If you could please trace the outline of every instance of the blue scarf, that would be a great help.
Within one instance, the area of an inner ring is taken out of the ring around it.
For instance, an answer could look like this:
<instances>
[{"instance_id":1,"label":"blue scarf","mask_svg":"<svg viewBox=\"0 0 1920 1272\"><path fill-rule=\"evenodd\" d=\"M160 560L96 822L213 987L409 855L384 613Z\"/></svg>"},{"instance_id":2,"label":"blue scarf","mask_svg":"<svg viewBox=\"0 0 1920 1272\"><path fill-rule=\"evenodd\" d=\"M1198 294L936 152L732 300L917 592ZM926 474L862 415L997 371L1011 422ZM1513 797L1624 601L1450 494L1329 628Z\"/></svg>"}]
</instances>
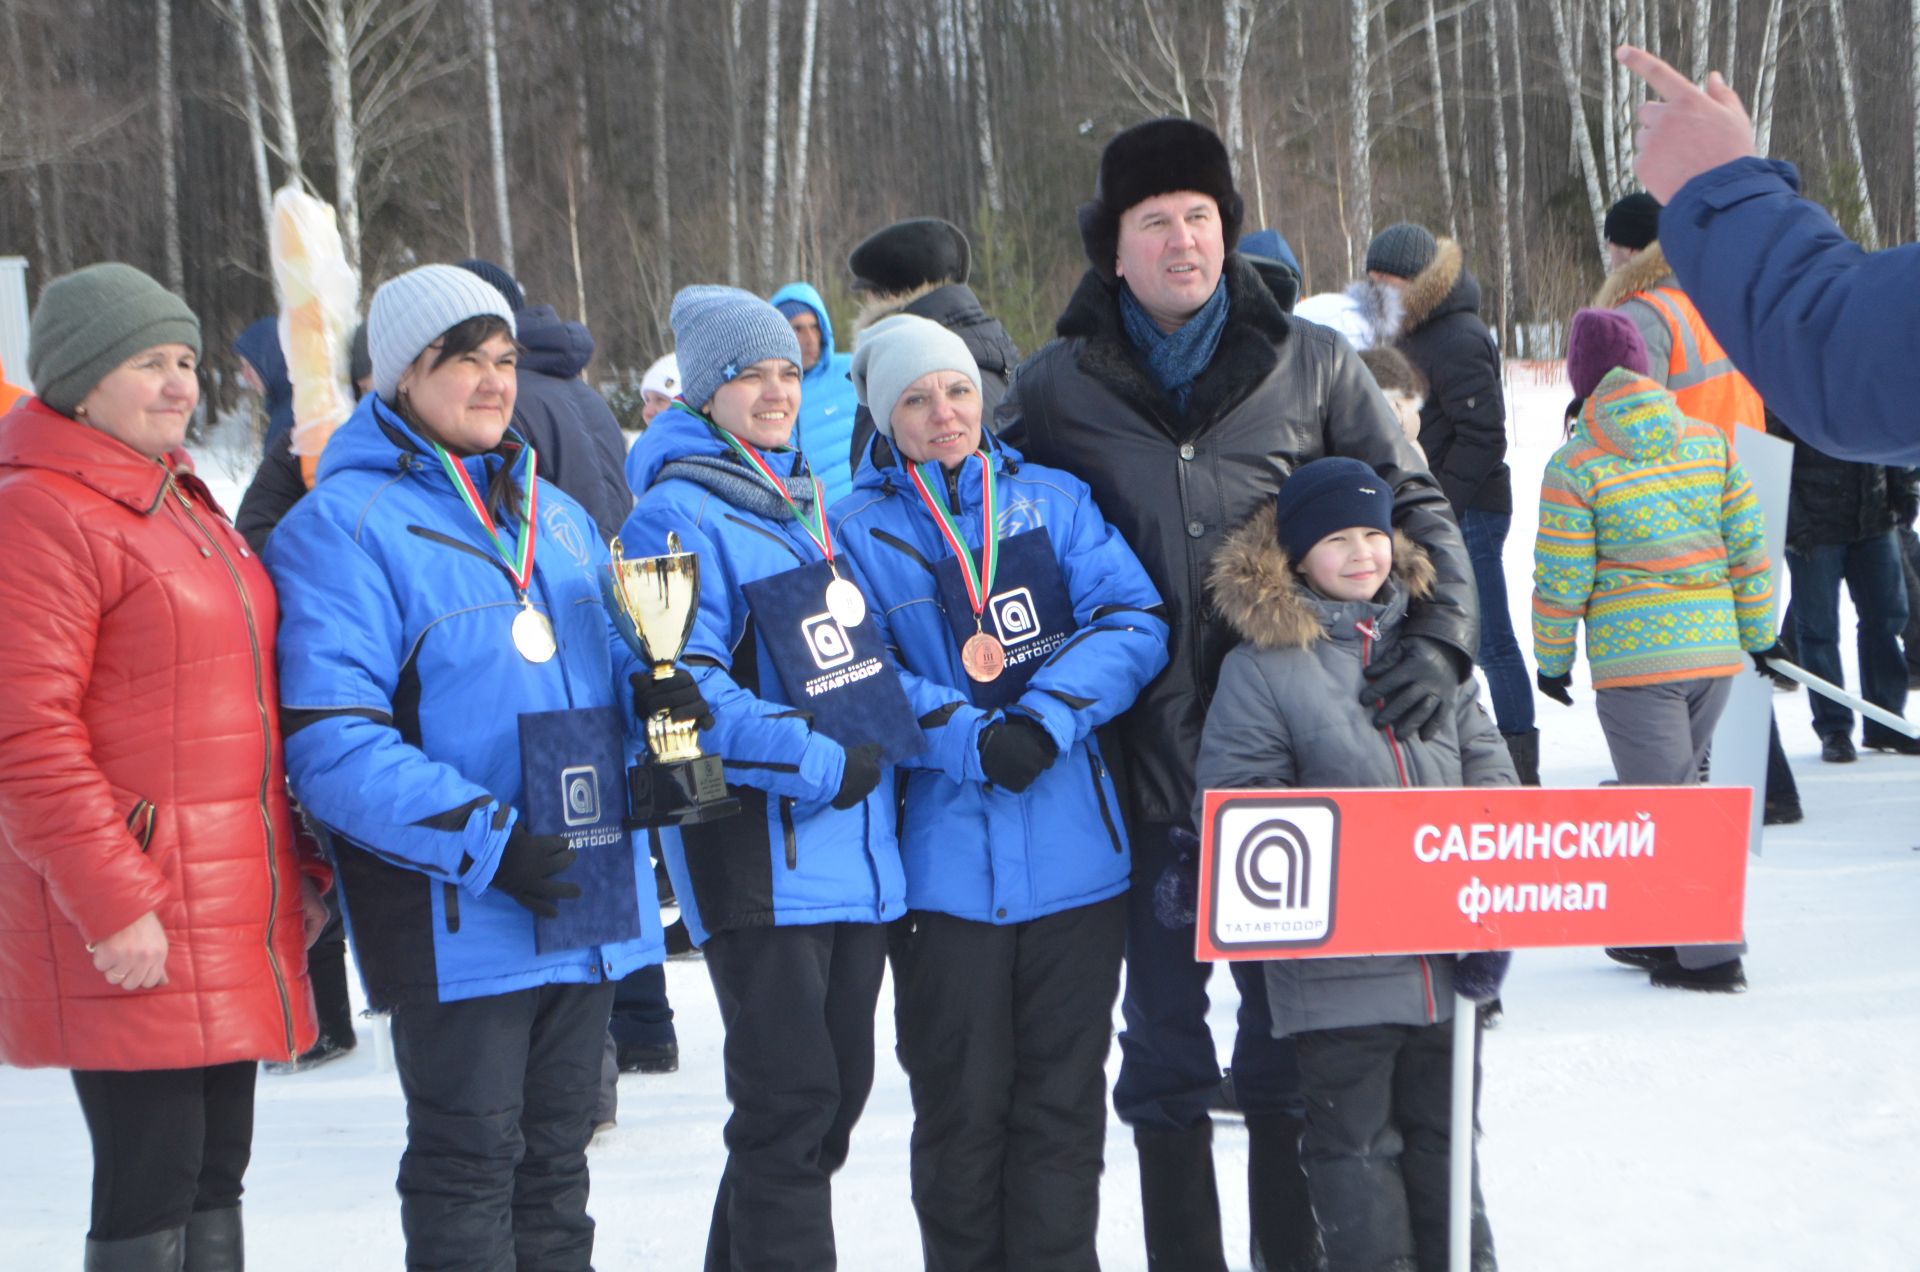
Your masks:
<instances>
[{"instance_id":1,"label":"blue scarf","mask_svg":"<svg viewBox=\"0 0 1920 1272\"><path fill-rule=\"evenodd\" d=\"M1212 360L1225 327L1230 307L1223 276L1209 300L1173 333L1165 333L1124 283L1120 289L1120 309L1123 326L1131 342L1144 355L1149 373L1182 411L1186 410L1193 382Z\"/></svg>"}]
</instances>

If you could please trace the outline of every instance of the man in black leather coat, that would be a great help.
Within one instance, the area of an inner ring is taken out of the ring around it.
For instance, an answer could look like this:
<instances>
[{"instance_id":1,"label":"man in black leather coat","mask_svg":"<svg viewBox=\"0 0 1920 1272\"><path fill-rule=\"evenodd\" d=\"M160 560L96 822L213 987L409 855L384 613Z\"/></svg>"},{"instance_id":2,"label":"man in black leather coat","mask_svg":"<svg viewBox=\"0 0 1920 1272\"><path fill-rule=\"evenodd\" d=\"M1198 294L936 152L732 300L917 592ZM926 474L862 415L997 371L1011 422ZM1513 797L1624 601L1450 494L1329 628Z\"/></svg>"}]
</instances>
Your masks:
<instances>
[{"instance_id":1,"label":"man in black leather coat","mask_svg":"<svg viewBox=\"0 0 1920 1272\"><path fill-rule=\"evenodd\" d=\"M1370 463L1395 492L1395 525L1429 550L1439 573L1435 595L1411 611L1404 638L1383 653L1367 692L1382 723L1404 732L1425 729L1469 672L1477 638L1477 601L1464 547L1442 490L1404 438L1391 410L1352 349L1331 330L1289 318L1235 248L1243 212L1225 149L1213 132L1188 120L1162 118L1121 132L1103 152L1094 199L1079 210L1080 230L1091 265L1056 325L1058 337L1018 368L1003 414L1006 439L1036 462L1063 467L1089 483L1105 515L1135 549L1168 606L1172 661L1116 726L1135 872L1130 904L1123 1065L1113 1098L1139 1149L1149 1267L1224 1270L1208 1111L1220 1075L1205 1017L1208 966L1194 961L1192 927L1170 928L1155 913L1156 885L1177 856L1169 832L1191 830L1197 745L1220 665L1235 639L1206 602L1203 580L1225 534L1272 499L1293 468L1326 454L1346 455ZM1314 1231L1297 1158L1300 1105L1291 1046L1272 1038L1258 966L1235 964L1242 1000L1232 1077L1251 1137L1249 1180L1256 1267L1310 1268Z\"/></svg>"}]
</instances>

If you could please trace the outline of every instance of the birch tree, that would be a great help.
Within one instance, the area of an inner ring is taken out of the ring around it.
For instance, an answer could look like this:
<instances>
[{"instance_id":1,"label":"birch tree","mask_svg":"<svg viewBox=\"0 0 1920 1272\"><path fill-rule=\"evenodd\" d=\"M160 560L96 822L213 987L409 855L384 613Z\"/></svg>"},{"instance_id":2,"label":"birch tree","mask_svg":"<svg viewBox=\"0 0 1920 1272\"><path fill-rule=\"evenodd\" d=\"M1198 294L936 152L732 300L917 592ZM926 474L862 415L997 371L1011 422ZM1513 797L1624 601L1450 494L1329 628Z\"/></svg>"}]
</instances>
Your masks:
<instances>
[{"instance_id":1,"label":"birch tree","mask_svg":"<svg viewBox=\"0 0 1920 1272\"><path fill-rule=\"evenodd\" d=\"M1763 44L1756 86L1753 96L1756 150L1763 157L1770 153L1784 2L1780 0L1770 0L1763 36Z\"/></svg>"},{"instance_id":2,"label":"birch tree","mask_svg":"<svg viewBox=\"0 0 1920 1272\"><path fill-rule=\"evenodd\" d=\"M496 220L499 241L500 263L510 276L516 272L508 186L507 158L501 108L500 82L494 0L475 0L476 8L475 19L481 29L482 53L489 126L489 137ZM567 174L570 228L575 225L574 210L573 171L570 164Z\"/></svg>"},{"instance_id":3,"label":"birch tree","mask_svg":"<svg viewBox=\"0 0 1920 1272\"><path fill-rule=\"evenodd\" d=\"M653 164L650 176L654 199L656 252L667 295L673 295L674 286L671 191L669 165L669 143L667 86L671 29L671 0L656 0L656 24L650 34L652 58L651 115Z\"/></svg>"},{"instance_id":4,"label":"birch tree","mask_svg":"<svg viewBox=\"0 0 1920 1272\"><path fill-rule=\"evenodd\" d=\"M1708 72L1711 49L1712 0L1691 0L1690 17L1689 47L1691 58L1690 78L1696 83L1702 82Z\"/></svg>"},{"instance_id":5,"label":"birch tree","mask_svg":"<svg viewBox=\"0 0 1920 1272\"><path fill-rule=\"evenodd\" d=\"M729 101L729 139L726 186L727 248L727 280L730 285L738 287L742 282L740 245L741 219L741 188L740 172L744 142L745 87L739 74L744 0L729 0L730 10L724 60Z\"/></svg>"},{"instance_id":6,"label":"birch tree","mask_svg":"<svg viewBox=\"0 0 1920 1272\"><path fill-rule=\"evenodd\" d=\"M269 242L271 237L273 188L266 146L263 116L246 8L243 0L215 0L215 9L229 28L240 73L241 89L240 111L247 125L249 153L254 171L256 197L259 201L263 227Z\"/></svg>"},{"instance_id":7,"label":"birch tree","mask_svg":"<svg viewBox=\"0 0 1920 1272\"><path fill-rule=\"evenodd\" d=\"M1348 216L1347 271L1350 278L1358 274L1358 255L1372 239L1370 105L1369 0L1348 0L1349 84L1349 122L1348 184L1350 190Z\"/></svg>"},{"instance_id":8,"label":"birch tree","mask_svg":"<svg viewBox=\"0 0 1920 1272\"><path fill-rule=\"evenodd\" d=\"M1601 185L1601 176L1593 149L1579 71L1569 33L1562 0L1548 0L1547 7L1550 17L1558 62L1572 126L1571 144L1575 150L1585 181L1597 248L1602 262L1607 260L1604 226L1607 201Z\"/></svg>"},{"instance_id":9,"label":"birch tree","mask_svg":"<svg viewBox=\"0 0 1920 1272\"><path fill-rule=\"evenodd\" d=\"M1490 0L1482 6L1487 52L1492 81L1493 133L1493 163L1495 183L1495 215L1499 269L1499 311L1498 328L1502 351L1511 351L1511 311L1513 291L1513 253L1511 218L1509 157L1505 122L1506 98L1496 6Z\"/></svg>"},{"instance_id":10,"label":"birch tree","mask_svg":"<svg viewBox=\"0 0 1920 1272\"><path fill-rule=\"evenodd\" d=\"M1869 252L1878 248L1878 236L1861 139L1855 89L1855 72L1842 0L1828 0L1827 6L1834 42L1834 55L1838 66L1845 130L1854 181L1854 193L1859 205L1861 243Z\"/></svg>"},{"instance_id":11,"label":"birch tree","mask_svg":"<svg viewBox=\"0 0 1920 1272\"><path fill-rule=\"evenodd\" d=\"M358 137L353 104L351 48L348 40L344 0L319 0L332 126L332 144L335 169L335 205L347 263L357 274L360 270L358 179L359 174Z\"/></svg>"},{"instance_id":12,"label":"birch tree","mask_svg":"<svg viewBox=\"0 0 1920 1272\"><path fill-rule=\"evenodd\" d=\"M983 48L980 9L981 0L963 0L965 33L972 81L973 108L977 150L987 206L997 220L1006 210L999 162L992 125L992 101L988 68Z\"/></svg>"},{"instance_id":13,"label":"birch tree","mask_svg":"<svg viewBox=\"0 0 1920 1272\"><path fill-rule=\"evenodd\" d=\"M1224 53L1222 75L1224 107L1221 113L1223 138L1234 172L1246 170L1247 138L1244 85L1246 65L1251 48L1255 11L1249 0L1223 0ZM969 9L977 9L978 0L969 0Z\"/></svg>"},{"instance_id":14,"label":"birch tree","mask_svg":"<svg viewBox=\"0 0 1920 1272\"><path fill-rule=\"evenodd\" d=\"M766 0L766 63L762 90L764 97L759 231L757 246L757 260L763 283L771 287L777 263L774 252L774 216L779 189L778 178L781 102L780 51L780 0Z\"/></svg>"},{"instance_id":15,"label":"birch tree","mask_svg":"<svg viewBox=\"0 0 1920 1272\"><path fill-rule=\"evenodd\" d=\"M1433 121L1433 146L1449 233L1457 233L1452 168L1447 137L1446 98L1441 67L1438 30L1434 0L1424 0L1424 25L1427 69Z\"/></svg>"},{"instance_id":16,"label":"birch tree","mask_svg":"<svg viewBox=\"0 0 1920 1272\"><path fill-rule=\"evenodd\" d=\"M273 98L279 157L288 171L288 180L296 185L305 186L285 41L280 16L280 0L259 0L263 38Z\"/></svg>"},{"instance_id":17,"label":"birch tree","mask_svg":"<svg viewBox=\"0 0 1920 1272\"><path fill-rule=\"evenodd\" d=\"M800 245L807 219L809 167L811 144L811 121L814 97L814 76L820 6L820 0L807 0L802 22L802 52L797 84L797 98L795 110L795 135L789 189L792 211L788 219L788 232L782 273L785 277L796 278L801 274Z\"/></svg>"},{"instance_id":18,"label":"birch tree","mask_svg":"<svg viewBox=\"0 0 1920 1272\"><path fill-rule=\"evenodd\" d=\"M181 253L179 187L176 155L177 131L177 109L172 42L172 0L157 0L155 7L155 100L160 143L162 222L164 277L169 289L179 295L185 291L184 269Z\"/></svg>"}]
</instances>

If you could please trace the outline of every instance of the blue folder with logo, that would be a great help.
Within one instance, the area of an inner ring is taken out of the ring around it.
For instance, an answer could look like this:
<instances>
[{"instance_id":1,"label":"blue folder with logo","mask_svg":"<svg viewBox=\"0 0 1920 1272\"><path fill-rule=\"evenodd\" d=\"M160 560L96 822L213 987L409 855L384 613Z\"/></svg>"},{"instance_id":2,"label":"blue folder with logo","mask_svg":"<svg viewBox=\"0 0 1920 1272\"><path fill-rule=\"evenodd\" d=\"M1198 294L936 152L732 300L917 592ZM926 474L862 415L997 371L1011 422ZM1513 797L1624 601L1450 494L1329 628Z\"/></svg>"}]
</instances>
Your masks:
<instances>
[{"instance_id":1,"label":"blue folder with logo","mask_svg":"<svg viewBox=\"0 0 1920 1272\"><path fill-rule=\"evenodd\" d=\"M790 705L811 713L813 728L849 748L868 743L880 744L885 762L894 764L925 749L925 739L871 613L849 628L826 611L825 592L835 574L824 560L742 585L754 619L756 631L776 669Z\"/></svg>"},{"instance_id":2,"label":"blue folder with logo","mask_svg":"<svg viewBox=\"0 0 1920 1272\"><path fill-rule=\"evenodd\" d=\"M981 617L979 629L1000 641L1006 656L1005 670L994 680L985 682L965 681L975 706L988 710L1003 709L1018 700L1034 674L1076 630L1073 606L1047 530L1044 526L1001 540L993 592ZM935 561L935 581L957 648L977 631L959 562L949 553ZM975 549L975 564L978 569L981 554Z\"/></svg>"},{"instance_id":3,"label":"blue folder with logo","mask_svg":"<svg viewBox=\"0 0 1920 1272\"><path fill-rule=\"evenodd\" d=\"M565 836L580 856L559 878L580 885L581 897L559 901L557 918L536 917L536 951L541 954L637 939L641 932L634 845L625 824L627 807L625 723L618 707L601 707L521 714L518 719L523 779L520 812L532 834Z\"/></svg>"}]
</instances>

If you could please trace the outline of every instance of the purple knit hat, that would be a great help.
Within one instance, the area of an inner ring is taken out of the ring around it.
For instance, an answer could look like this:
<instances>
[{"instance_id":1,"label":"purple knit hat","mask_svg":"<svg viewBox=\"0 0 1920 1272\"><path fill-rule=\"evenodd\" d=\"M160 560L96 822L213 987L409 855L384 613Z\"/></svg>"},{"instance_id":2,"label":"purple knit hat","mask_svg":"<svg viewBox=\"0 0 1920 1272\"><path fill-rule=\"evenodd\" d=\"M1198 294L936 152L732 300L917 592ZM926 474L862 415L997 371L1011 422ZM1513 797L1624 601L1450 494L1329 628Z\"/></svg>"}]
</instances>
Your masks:
<instances>
[{"instance_id":1,"label":"purple knit hat","mask_svg":"<svg viewBox=\"0 0 1920 1272\"><path fill-rule=\"evenodd\" d=\"M1576 397L1585 398L1608 372L1620 367L1644 376L1649 372L1648 352L1640 333L1630 318L1618 311L1589 308L1577 311L1572 321L1567 358L1567 373Z\"/></svg>"}]
</instances>

